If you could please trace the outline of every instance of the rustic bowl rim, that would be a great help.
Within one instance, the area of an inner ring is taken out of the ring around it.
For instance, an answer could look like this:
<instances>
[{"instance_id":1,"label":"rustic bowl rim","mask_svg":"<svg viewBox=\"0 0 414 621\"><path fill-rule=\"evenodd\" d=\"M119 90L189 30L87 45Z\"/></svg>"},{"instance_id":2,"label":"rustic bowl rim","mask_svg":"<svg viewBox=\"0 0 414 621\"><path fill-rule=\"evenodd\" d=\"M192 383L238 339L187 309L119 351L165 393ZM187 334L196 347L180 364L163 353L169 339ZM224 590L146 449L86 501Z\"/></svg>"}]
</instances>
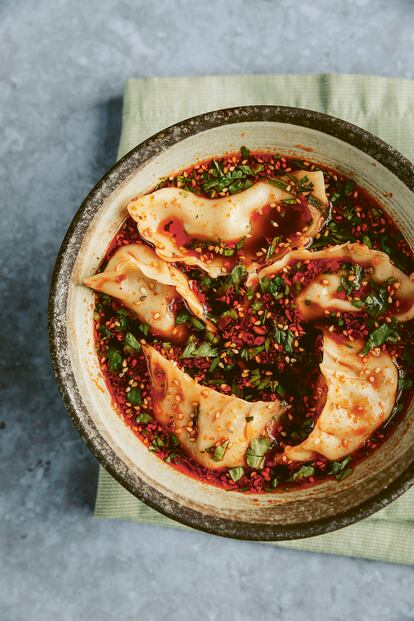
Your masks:
<instances>
[{"instance_id":1,"label":"rustic bowl rim","mask_svg":"<svg viewBox=\"0 0 414 621\"><path fill-rule=\"evenodd\" d=\"M139 166L171 146L190 136L222 125L246 122L272 122L287 123L321 131L353 146L371 156L398 177L410 190L414 193L414 165L395 149L366 130L336 117L315 111L293 107L267 106L243 106L223 109L205 113L181 121L155 134L132 149L107 171L85 198L71 222L59 251L51 280L48 311L49 341L52 364L58 386L67 410L80 435L99 462L120 484L136 497L160 513L189 527L214 534L244 540L279 541L297 539L324 534L352 524L373 514L397 498L414 484L414 461L409 464L402 474L388 486L375 496L336 516L293 525L275 525L259 523L251 523L210 516L169 499L166 505L164 495L141 479L138 475L132 475L119 457L99 433L91 419L78 391L72 368L68 369L60 353L67 349L66 322L66 308L70 277L85 232L104 199Z\"/></svg>"}]
</instances>

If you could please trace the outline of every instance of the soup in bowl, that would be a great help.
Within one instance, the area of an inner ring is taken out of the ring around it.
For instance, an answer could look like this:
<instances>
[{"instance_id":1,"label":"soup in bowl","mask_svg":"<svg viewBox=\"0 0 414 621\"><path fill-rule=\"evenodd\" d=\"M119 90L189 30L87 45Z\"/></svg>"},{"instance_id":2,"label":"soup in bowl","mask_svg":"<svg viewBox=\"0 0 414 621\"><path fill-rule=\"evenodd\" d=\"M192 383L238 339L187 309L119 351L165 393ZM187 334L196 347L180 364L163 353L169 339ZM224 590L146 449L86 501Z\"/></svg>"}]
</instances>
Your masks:
<instances>
[{"instance_id":1,"label":"soup in bowl","mask_svg":"<svg viewBox=\"0 0 414 621\"><path fill-rule=\"evenodd\" d=\"M188 525L222 535L251 539L274 540L310 536L350 524L387 504L410 485L413 473L412 384L414 325L412 166L399 153L364 131L332 117L298 109L258 107L219 111L185 121L151 138L123 158L91 192L75 218L60 252L51 292L51 336L54 364L65 401L78 429L102 464L131 492L161 512Z\"/></svg>"}]
</instances>

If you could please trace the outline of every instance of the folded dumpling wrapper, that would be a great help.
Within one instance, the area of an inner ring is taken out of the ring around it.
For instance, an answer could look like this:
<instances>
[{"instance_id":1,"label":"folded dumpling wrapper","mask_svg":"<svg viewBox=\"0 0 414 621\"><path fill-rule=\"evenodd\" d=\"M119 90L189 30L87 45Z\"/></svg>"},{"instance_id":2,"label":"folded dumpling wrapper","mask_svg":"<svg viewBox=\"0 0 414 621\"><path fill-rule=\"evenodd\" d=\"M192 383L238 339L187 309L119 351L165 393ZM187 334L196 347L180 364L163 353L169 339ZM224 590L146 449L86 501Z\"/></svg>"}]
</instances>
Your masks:
<instances>
[{"instance_id":1,"label":"folded dumpling wrapper","mask_svg":"<svg viewBox=\"0 0 414 621\"><path fill-rule=\"evenodd\" d=\"M157 256L152 248L144 244L131 244L123 246L116 250L103 272L85 279L84 284L89 287L119 299L123 304L138 316L140 320L149 324L153 333L174 339L181 338L184 327L176 324L173 303L179 293L191 312L206 323L210 329L214 329L212 324L205 318L205 310L199 298L191 288L190 283L186 276L171 264L164 261Z\"/></svg>"},{"instance_id":2,"label":"folded dumpling wrapper","mask_svg":"<svg viewBox=\"0 0 414 621\"><path fill-rule=\"evenodd\" d=\"M252 216L268 205L275 206L285 199L292 199L292 194L266 182L259 182L248 189L231 196L215 199L206 199L188 191L176 188L164 188L134 199L128 205L128 211L137 224L141 236L153 245L158 256L166 261L180 262L199 267L215 278L229 271L229 260L219 255L208 260L179 244L174 236L164 228L171 221L178 222L188 239L201 239L213 242L237 242L250 233ZM320 210L309 202L307 207L312 221L293 243L291 247L302 247L307 246L322 226L324 218ZM313 184L312 194L319 202L322 208L327 205L323 172L296 171L290 174L299 180L305 177Z\"/></svg>"},{"instance_id":3,"label":"folded dumpling wrapper","mask_svg":"<svg viewBox=\"0 0 414 621\"><path fill-rule=\"evenodd\" d=\"M187 374L179 369L176 362L167 359L149 345L143 345L151 377L153 408L154 415L158 421L176 434L180 444L196 462L211 469L220 469L246 465L246 452L251 441L259 436L264 430L267 423L273 419L279 419L288 407L283 401L267 402L260 401L251 403L232 395L228 396L199 384ZM213 458L216 446L221 446L224 453L218 461Z\"/></svg>"},{"instance_id":4,"label":"folded dumpling wrapper","mask_svg":"<svg viewBox=\"0 0 414 621\"><path fill-rule=\"evenodd\" d=\"M347 243L316 251L302 249L289 252L280 259L259 271L257 277L252 275L251 280L275 276L292 262L338 260L349 263L372 268L372 272L364 280L372 280L376 283L381 284L392 278L398 283L394 298L400 301L400 310L393 311L392 316L402 322L414 318L414 274L408 276L393 264L387 254L358 243ZM296 299L296 305L303 319L307 321L316 319L324 315L325 310L354 313L362 312L364 308L358 308L349 301L335 296L341 283L341 275L343 271L337 273L329 274L320 274L300 292Z\"/></svg>"},{"instance_id":5,"label":"folded dumpling wrapper","mask_svg":"<svg viewBox=\"0 0 414 621\"><path fill-rule=\"evenodd\" d=\"M359 355L366 344L361 340L351 341L344 337L325 332L323 342L323 358L320 368L327 385L326 402L313 430L303 442L296 446L286 446L284 453L285 458L294 461L311 461L317 452L330 460L341 460L363 446L377 428L387 420L391 413L396 400L398 383L398 370L390 355L382 350L378 356L371 354L364 356Z\"/></svg>"}]
</instances>

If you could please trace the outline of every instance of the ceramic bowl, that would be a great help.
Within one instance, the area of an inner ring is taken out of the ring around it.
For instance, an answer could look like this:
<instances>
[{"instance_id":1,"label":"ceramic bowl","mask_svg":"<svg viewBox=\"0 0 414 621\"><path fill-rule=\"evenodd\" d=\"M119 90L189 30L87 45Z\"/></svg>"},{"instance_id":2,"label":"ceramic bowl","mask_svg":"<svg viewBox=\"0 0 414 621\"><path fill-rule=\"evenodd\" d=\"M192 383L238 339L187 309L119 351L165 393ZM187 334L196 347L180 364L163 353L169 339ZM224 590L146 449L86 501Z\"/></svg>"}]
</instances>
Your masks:
<instances>
[{"instance_id":1,"label":"ceramic bowl","mask_svg":"<svg viewBox=\"0 0 414 621\"><path fill-rule=\"evenodd\" d=\"M115 410L98 365L93 336L93 292L82 285L83 279L96 271L111 240L126 216L126 205L130 196L149 192L160 178L202 159L218 156L246 145L251 149L274 149L285 154L319 162L352 177L364 188L377 198L392 216L410 242L414 245L414 173L412 164L391 147L364 130L338 119L315 112L295 108L258 106L235 108L208 113L182 122L159 133L142 143L120 160L99 182L86 198L73 220L62 245L54 272L50 296L50 339L54 369L66 406L79 432L101 464L132 494L165 515L189 526L219 535L252 540L283 540L317 535L343 527L363 518L382 508L410 487L414 480L414 407L384 444L356 468L353 474L343 481L327 481L312 488L277 494L253 495L227 492L184 475L164 463L146 448L125 425Z\"/></svg>"}]
</instances>

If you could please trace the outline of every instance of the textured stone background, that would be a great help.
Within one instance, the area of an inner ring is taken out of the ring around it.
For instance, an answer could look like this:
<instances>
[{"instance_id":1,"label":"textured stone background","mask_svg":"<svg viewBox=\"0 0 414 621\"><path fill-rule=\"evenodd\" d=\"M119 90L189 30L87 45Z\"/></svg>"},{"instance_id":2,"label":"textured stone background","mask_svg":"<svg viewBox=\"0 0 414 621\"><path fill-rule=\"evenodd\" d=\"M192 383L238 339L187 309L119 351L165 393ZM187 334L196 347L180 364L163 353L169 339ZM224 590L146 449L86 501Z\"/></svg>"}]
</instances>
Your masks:
<instances>
[{"instance_id":1,"label":"textured stone background","mask_svg":"<svg viewBox=\"0 0 414 621\"><path fill-rule=\"evenodd\" d=\"M92 513L98 465L77 436L59 398L49 366L46 324L48 284L56 253L67 226L83 197L115 159L120 126L121 101L124 81L130 77L219 73L288 72L342 72L414 77L414 3L410 0L279 0L160 0L156 2L137 0L0 0L0 97L1 311L1 365L2 401L0 515L0 621L40 621L98 619L182 620L261 619L336 621L341 619L389 621L414 619L412 568L280 550L261 545L223 540L205 535L94 519Z\"/></svg>"}]
</instances>

